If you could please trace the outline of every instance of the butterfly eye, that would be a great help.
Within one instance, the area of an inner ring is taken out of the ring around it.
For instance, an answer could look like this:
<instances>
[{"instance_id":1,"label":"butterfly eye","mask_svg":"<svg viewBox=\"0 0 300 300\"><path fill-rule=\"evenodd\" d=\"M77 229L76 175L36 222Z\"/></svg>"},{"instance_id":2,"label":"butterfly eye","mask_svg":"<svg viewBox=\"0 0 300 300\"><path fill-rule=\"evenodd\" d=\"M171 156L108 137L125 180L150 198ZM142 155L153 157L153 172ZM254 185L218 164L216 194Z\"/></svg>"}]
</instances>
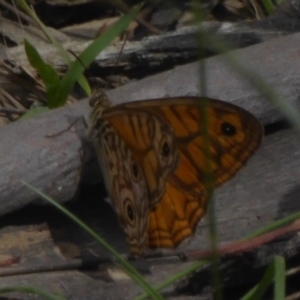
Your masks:
<instances>
[{"instance_id":1,"label":"butterfly eye","mask_svg":"<svg viewBox=\"0 0 300 300\"><path fill-rule=\"evenodd\" d=\"M131 226L134 226L135 224L135 214L131 200L128 197L125 201L124 205L125 211L126 216Z\"/></svg>"},{"instance_id":2,"label":"butterfly eye","mask_svg":"<svg viewBox=\"0 0 300 300\"><path fill-rule=\"evenodd\" d=\"M132 174L134 178L135 181L136 179L136 182L139 178L139 169L136 163L134 162L132 162L131 167Z\"/></svg>"},{"instance_id":3,"label":"butterfly eye","mask_svg":"<svg viewBox=\"0 0 300 300\"><path fill-rule=\"evenodd\" d=\"M222 122L221 130L224 135L229 136L234 136L236 133L236 127L230 123L226 122L224 122L223 124Z\"/></svg>"}]
</instances>

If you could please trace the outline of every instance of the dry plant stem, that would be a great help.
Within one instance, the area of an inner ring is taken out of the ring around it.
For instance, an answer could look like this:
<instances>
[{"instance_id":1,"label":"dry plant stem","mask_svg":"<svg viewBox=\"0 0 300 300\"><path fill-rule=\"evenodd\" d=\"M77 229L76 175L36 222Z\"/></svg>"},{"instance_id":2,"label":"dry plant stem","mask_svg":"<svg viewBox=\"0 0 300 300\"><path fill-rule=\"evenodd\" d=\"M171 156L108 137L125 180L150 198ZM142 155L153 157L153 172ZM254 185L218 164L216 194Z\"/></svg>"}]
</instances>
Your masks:
<instances>
[{"instance_id":1,"label":"dry plant stem","mask_svg":"<svg viewBox=\"0 0 300 300\"><path fill-rule=\"evenodd\" d=\"M144 20L145 17L150 14L151 10L150 8L147 8L140 12L140 13L135 19L137 22L146 28L151 32L157 35L161 34L164 32L162 31Z\"/></svg>"},{"instance_id":2,"label":"dry plant stem","mask_svg":"<svg viewBox=\"0 0 300 300\"><path fill-rule=\"evenodd\" d=\"M61 131L54 134L49 135L45 135L46 138L54 138L70 130L71 130L72 127L81 119L83 118L81 117L76 118L66 129L65 129Z\"/></svg>"},{"instance_id":3,"label":"dry plant stem","mask_svg":"<svg viewBox=\"0 0 300 300\"><path fill-rule=\"evenodd\" d=\"M16 13L16 7L15 7L11 5L5 1L4 0L0 0L0 5L4 6L6 8L12 12L12 13L17 14L18 14L21 19L22 17L22 19L30 24L35 27L38 27L36 23L27 15L21 11L19 9Z\"/></svg>"},{"instance_id":4,"label":"dry plant stem","mask_svg":"<svg viewBox=\"0 0 300 300\"><path fill-rule=\"evenodd\" d=\"M16 257L12 257L8 259L1 261L0 262L0 268L7 267L20 262L21 258L22 257L18 256Z\"/></svg>"},{"instance_id":5,"label":"dry plant stem","mask_svg":"<svg viewBox=\"0 0 300 300\"><path fill-rule=\"evenodd\" d=\"M231 243L222 247L220 247L216 250L192 251L184 254L189 259L195 260L204 259L209 259L213 258L216 254L221 257L228 255L231 255L249 251L273 240L286 234L298 231L300 230L300 220L297 220L288 226L283 228L281 228L254 238L244 241L240 241Z\"/></svg>"},{"instance_id":6,"label":"dry plant stem","mask_svg":"<svg viewBox=\"0 0 300 300\"><path fill-rule=\"evenodd\" d=\"M300 292L297 292L293 294L286 297L285 300L298 300L300 297Z\"/></svg>"},{"instance_id":7,"label":"dry plant stem","mask_svg":"<svg viewBox=\"0 0 300 300\"><path fill-rule=\"evenodd\" d=\"M286 275L289 276L296 274L300 272L300 266L296 266L298 267L294 267L288 270L287 269Z\"/></svg>"},{"instance_id":8,"label":"dry plant stem","mask_svg":"<svg viewBox=\"0 0 300 300\"><path fill-rule=\"evenodd\" d=\"M24 106L13 97L4 89L1 86L0 88L0 94L4 96L5 97L7 102L9 102L10 105L22 110L22 107L26 113L26 109L25 111Z\"/></svg>"},{"instance_id":9,"label":"dry plant stem","mask_svg":"<svg viewBox=\"0 0 300 300\"><path fill-rule=\"evenodd\" d=\"M12 114L21 115L25 114L28 111L24 109L25 110L10 108L0 108L0 113Z\"/></svg>"},{"instance_id":10,"label":"dry plant stem","mask_svg":"<svg viewBox=\"0 0 300 300\"><path fill-rule=\"evenodd\" d=\"M140 24L147 28L150 32L157 34L161 34L163 32L150 24L151 23L146 22L140 15L134 18ZM113 5L122 12L126 14L127 13L131 10L130 9L124 1L120 0L115 0L108 2L112 5Z\"/></svg>"},{"instance_id":11,"label":"dry plant stem","mask_svg":"<svg viewBox=\"0 0 300 300\"><path fill-rule=\"evenodd\" d=\"M149 31L158 35L164 32L160 30L153 26L149 23L145 21L141 18L138 16L134 18L136 19L135 20L140 24L141 24L149 30Z\"/></svg>"},{"instance_id":12,"label":"dry plant stem","mask_svg":"<svg viewBox=\"0 0 300 300\"><path fill-rule=\"evenodd\" d=\"M231 243L223 247L217 248L217 255L222 256L231 255L248 251L267 243L286 234L300 230L300 220L297 220L287 227L279 229L252 239L245 241ZM20 257L13 257L10 259L0 262L0 272L0 277L5 276L33 273L42 272L49 272L66 270L77 269L83 266L84 262L80 259L74 259L64 262L58 262L51 265L27 266L9 268L11 265L19 262ZM205 251L192 251L184 254L184 260L188 259L188 260L211 259L216 253L216 251L207 250ZM95 261L95 265L105 263L111 263L111 259L102 259L99 261ZM176 256L176 252L168 255L164 255L164 257L172 257ZM154 257L149 256L152 260L153 265L157 264L153 260ZM157 263L161 263L159 259ZM175 263L178 263L177 259ZM181 255L177 255L177 257ZM169 264L170 260L168 260Z\"/></svg>"},{"instance_id":13,"label":"dry plant stem","mask_svg":"<svg viewBox=\"0 0 300 300\"><path fill-rule=\"evenodd\" d=\"M8 267L6 268L1 269L1 262L0 265L0 277L7 276L26 274L35 273L51 272L55 271L59 271L77 269L81 267L82 265L82 260L78 259L74 259L66 261L49 264L43 265L39 265L17 266L9 267L8 268L9 264L5 265L3 265L3 267ZM12 263L16 263L18 261L16 261Z\"/></svg>"},{"instance_id":14,"label":"dry plant stem","mask_svg":"<svg viewBox=\"0 0 300 300\"><path fill-rule=\"evenodd\" d=\"M115 75L114 74L115 69L119 66L119 62L124 48L128 40L129 36L129 34L131 33L127 32L125 34L124 40L118 55L116 60L115 67L112 69L111 74L111 75Z\"/></svg>"}]
</instances>

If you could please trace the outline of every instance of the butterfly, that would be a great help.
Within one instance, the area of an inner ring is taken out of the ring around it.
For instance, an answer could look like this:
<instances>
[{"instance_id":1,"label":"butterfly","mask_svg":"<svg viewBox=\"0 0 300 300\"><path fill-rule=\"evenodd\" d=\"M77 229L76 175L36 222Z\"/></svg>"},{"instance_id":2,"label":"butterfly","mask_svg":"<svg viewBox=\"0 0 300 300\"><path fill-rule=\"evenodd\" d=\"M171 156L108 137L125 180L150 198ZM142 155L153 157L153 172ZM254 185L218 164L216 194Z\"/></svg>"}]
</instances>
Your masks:
<instances>
[{"instance_id":1,"label":"butterfly","mask_svg":"<svg viewBox=\"0 0 300 300\"><path fill-rule=\"evenodd\" d=\"M137 257L143 256L147 248L176 248L181 242L194 234L198 222L205 215L208 199L208 185L216 187L233 177L260 145L263 135L263 128L259 121L247 111L232 104L218 100L198 97L180 97L132 102L114 106L100 98L94 105L89 131L89 135L95 147L103 174L110 201L117 215L121 226L127 238L131 253Z\"/></svg>"}]
</instances>

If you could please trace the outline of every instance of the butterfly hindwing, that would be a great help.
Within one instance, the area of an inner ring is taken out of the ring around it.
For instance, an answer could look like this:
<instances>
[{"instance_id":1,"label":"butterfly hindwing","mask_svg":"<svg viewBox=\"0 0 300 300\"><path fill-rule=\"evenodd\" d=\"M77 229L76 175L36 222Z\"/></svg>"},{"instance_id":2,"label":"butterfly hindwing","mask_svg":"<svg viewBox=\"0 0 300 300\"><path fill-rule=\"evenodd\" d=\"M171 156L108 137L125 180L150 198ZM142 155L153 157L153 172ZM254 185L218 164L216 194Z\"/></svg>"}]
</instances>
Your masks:
<instances>
[{"instance_id":1,"label":"butterfly hindwing","mask_svg":"<svg viewBox=\"0 0 300 300\"><path fill-rule=\"evenodd\" d=\"M148 211L148 194L145 180L142 171L137 163L134 159L130 150L111 125L104 120L97 134L93 140L104 177L105 183L109 196L109 200L117 214L121 226L127 238L127 241L130 246L131 252L139 256L143 254L147 245Z\"/></svg>"}]
</instances>

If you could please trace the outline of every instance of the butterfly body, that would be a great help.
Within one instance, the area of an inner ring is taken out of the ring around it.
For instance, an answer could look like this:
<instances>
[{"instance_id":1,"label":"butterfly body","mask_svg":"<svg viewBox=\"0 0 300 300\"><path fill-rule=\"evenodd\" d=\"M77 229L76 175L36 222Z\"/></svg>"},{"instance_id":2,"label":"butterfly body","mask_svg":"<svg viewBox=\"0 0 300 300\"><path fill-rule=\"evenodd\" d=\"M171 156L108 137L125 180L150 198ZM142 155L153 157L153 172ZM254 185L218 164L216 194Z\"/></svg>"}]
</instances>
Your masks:
<instances>
[{"instance_id":1,"label":"butterfly body","mask_svg":"<svg viewBox=\"0 0 300 300\"><path fill-rule=\"evenodd\" d=\"M219 185L231 178L245 163L258 147L263 135L263 128L254 116L242 109L231 104L217 100L189 97L185 97L132 102L100 109L96 104L90 132L101 164L110 198L133 254L139 256L143 254L147 246L151 248L175 248L185 239L193 234L200 219L205 213L207 204L207 194L208 184L214 187ZM134 216L134 222L130 217Z\"/></svg>"}]
</instances>

